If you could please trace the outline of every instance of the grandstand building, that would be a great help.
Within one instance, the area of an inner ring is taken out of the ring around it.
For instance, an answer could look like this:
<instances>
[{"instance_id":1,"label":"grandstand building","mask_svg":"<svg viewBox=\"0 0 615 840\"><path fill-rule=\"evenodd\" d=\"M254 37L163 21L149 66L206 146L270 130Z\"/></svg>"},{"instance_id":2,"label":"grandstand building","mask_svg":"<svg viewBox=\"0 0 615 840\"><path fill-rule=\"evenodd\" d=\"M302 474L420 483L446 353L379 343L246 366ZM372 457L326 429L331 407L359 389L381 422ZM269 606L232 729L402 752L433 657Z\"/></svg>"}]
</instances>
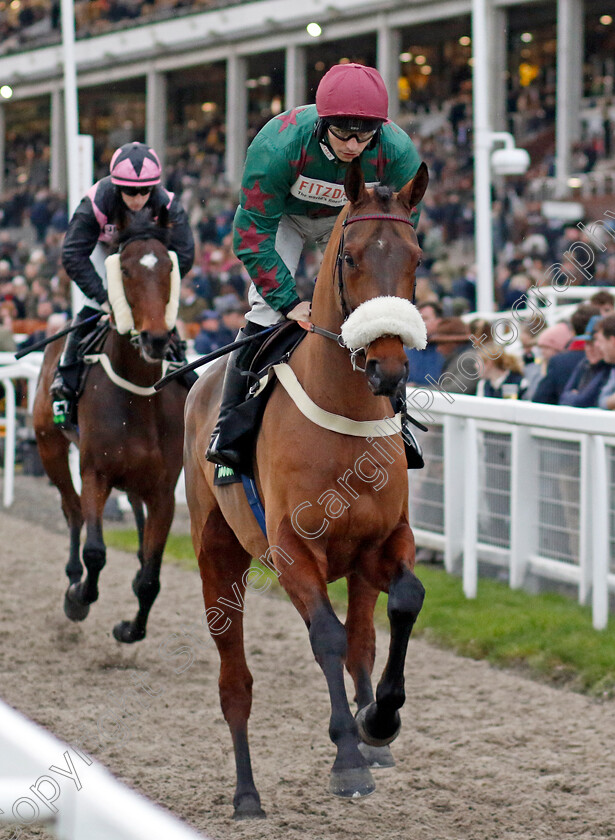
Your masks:
<instances>
[{"instance_id":1,"label":"grandstand building","mask_svg":"<svg viewBox=\"0 0 615 840\"><path fill-rule=\"evenodd\" d=\"M79 132L95 137L96 175L104 175L112 149L129 139L142 139L154 146L171 165L190 143L209 143L222 150L228 183L237 186L248 141L267 118L280 111L313 100L318 80L333 63L350 60L378 66L391 94L390 115L417 136L428 136L444 119L463 127L472 100L472 0L255 0L251 3L214 0L135 2L79 2L75 3ZM491 129L512 131L519 143L538 153L554 153L560 179L574 172L574 143L599 135L606 152L613 155L615 51L615 11L607 15L604 0L560 0L545 3L487 0ZM0 145L2 189L28 180L60 191L66 188L66 148L63 114L63 54L59 29L59 2L2 1L0 7L5 37L0 52Z\"/></svg>"}]
</instances>

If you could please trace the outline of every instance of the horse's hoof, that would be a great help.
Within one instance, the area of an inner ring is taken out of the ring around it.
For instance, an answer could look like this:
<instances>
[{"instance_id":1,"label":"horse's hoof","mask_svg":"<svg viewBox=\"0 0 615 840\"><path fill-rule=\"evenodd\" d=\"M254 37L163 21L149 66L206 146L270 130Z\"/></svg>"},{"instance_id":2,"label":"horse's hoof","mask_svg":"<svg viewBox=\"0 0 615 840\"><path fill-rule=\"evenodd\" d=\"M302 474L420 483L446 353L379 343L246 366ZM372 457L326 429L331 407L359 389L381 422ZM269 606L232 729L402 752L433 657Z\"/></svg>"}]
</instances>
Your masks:
<instances>
[{"instance_id":1,"label":"horse's hoof","mask_svg":"<svg viewBox=\"0 0 615 840\"><path fill-rule=\"evenodd\" d=\"M90 604L85 604L78 600L77 590L78 584L71 584L65 593L64 604L64 611L66 616L72 621L82 621L87 617L90 608Z\"/></svg>"},{"instance_id":2,"label":"horse's hoof","mask_svg":"<svg viewBox=\"0 0 615 840\"><path fill-rule=\"evenodd\" d=\"M377 702L373 702L358 711L355 717L358 728L359 736L364 743L374 747L381 747L390 744L398 735L401 729L401 719L398 711L395 710L389 731L382 731L377 734L369 730L373 725L373 720L377 712Z\"/></svg>"},{"instance_id":3,"label":"horse's hoof","mask_svg":"<svg viewBox=\"0 0 615 840\"><path fill-rule=\"evenodd\" d=\"M255 797L251 795L247 795L241 799L241 800L235 807L233 818L234 820L255 819L266 819L266 812L261 808L259 800Z\"/></svg>"},{"instance_id":4,"label":"horse's hoof","mask_svg":"<svg viewBox=\"0 0 615 840\"><path fill-rule=\"evenodd\" d=\"M121 621L113 627L113 635L117 641L124 643L132 643L143 640L145 638L146 632L142 630L137 631L134 626L134 623L130 621Z\"/></svg>"},{"instance_id":5,"label":"horse's hoof","mask_svg":"<svg viewBox=\"0 0 615 840\"><path fill-rule=\"evenodd\" d=\"M329 789L331 793L339 797L356 799L367 796L375 791L375 785L371 773L367 767L361 767L352 769L338 770L331 770Z\"/></svg>"},{"instance_id":6,"label":"horse's hoof","mask_svg":"<svg viewBox=\"0 0 615 840\"><path fill-rule=\"evenodd\" d=\"M389 768L395 766L395 761L389 746L374 747L362 742L359 745L359 750L365 759L370 768L375 769Z\"/></svg>"}]
</instances>

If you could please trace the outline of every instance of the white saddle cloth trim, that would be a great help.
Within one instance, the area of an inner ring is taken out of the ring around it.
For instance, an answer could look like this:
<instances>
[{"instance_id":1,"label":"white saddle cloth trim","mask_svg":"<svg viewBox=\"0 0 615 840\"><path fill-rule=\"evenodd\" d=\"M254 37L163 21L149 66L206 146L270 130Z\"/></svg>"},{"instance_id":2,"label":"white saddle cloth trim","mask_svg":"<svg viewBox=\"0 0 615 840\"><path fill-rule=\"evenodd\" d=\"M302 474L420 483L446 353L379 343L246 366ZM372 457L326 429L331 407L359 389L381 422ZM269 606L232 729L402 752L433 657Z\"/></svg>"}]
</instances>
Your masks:
<instances>
[{"instance_id":1,"label":"white saddle cloth trim","mask_svg":"<svg viewBox=\"0 0 615 840\"><path fill-rule=\"evenodd\" d=\"M145 387L137 385L119 376L113 369L109 357L105 354L92 354L84 356L84 362L87 364L93 364L100 363L108 377L116 386L130 392L140 396L154 396L157 392L153 386ZM170 363L166 359L162 363L162 374L161 378L166 375Z\"/></svg>"},{"instance_id":2,"label":"white saddle cloth trim","mask_svg":"<svg viewBox=\"0 0 615 840\"><path fill-rule=\"evenodd\" d=\"M294 372L288 364L283 363L272 366L278 379L301 413L313 423L328 430L343 434L359 437L386 437L401 434L401 414L397 413L394 417L363 421L358 421L326 411L315 404L303 389Z\"/></svg>"}]
</instances>

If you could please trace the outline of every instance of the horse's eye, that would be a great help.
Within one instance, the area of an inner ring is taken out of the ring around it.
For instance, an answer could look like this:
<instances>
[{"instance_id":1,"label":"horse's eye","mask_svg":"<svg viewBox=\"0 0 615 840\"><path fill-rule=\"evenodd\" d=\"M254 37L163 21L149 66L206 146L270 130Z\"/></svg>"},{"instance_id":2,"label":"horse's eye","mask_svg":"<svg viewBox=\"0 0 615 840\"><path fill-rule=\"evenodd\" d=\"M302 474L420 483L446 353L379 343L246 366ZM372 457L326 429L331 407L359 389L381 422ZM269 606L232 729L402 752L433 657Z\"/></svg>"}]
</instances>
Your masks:
<instances>
[{"instance_id":1,"label":"horse's eye","mask_svg":"<svg viewBox=\"0 0 615 840\"><path fill-rule=\"evenodd\" d=\"M357 267L356 266L352 257L350 254L345 254L344 256L344 260L345 264L351 268Z\"/></svg>"},{"instance_id":2,"label":"horse's eye","mask_svg":"<svg viewBox=\"0 0 615 840\"><path fill-rule=\"evenodd\" d=\"M418 258L417 264L417 268L422 265L422 258L420 258L419 260Z\"/></svg>"}]
</instances>

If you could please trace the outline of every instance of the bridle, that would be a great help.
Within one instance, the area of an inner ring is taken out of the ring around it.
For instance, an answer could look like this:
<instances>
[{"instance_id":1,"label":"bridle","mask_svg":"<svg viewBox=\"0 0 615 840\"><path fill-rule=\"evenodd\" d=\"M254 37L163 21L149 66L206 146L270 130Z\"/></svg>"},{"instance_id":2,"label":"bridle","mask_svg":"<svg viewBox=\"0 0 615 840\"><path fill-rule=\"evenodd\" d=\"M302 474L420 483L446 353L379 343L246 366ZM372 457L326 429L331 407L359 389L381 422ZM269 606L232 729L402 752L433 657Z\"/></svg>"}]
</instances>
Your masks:
<instances>
[{"instance_id":1,"label":"bridle","mask_svg":"<svg viewBox=\"0 0 615 840\"><path fill-rule=\"evenodd\" d=\"M342 230L335 263L337 276L337 288L343 315L345 320L349 317L352 311L346 300L343 272L343 258L346 226L361 221L384 221L401 222L414 228L414 222L408 218L389 213L370 213L343 219ZM341 335L324 329L311 323L306 323L305 328L309 331L333 340L342 348L347 349ZM357 357L363 350L351 351L351 362L354 370L365 371L358 366ZM413 292L413 304L415 292Z\"/></svg>"},{"instance_id":2,"label":"bridle","mask_svg":"<svg viewBox=\"0 0 615 840\"><path fill-rule=\"evenodd\" d=\"M373 213L346 218L342 221L342 231L336 259L336 263L338 284L338 291L344 319L348 318L352 311L346 301L345 290L343 275L343 257L345 238L345 231L347 226L353 223L361 221L387 221L400 222L408 225L414 228L414 223L408 218L392 214L382 213Z\"/></svg>"}]
</instances>

